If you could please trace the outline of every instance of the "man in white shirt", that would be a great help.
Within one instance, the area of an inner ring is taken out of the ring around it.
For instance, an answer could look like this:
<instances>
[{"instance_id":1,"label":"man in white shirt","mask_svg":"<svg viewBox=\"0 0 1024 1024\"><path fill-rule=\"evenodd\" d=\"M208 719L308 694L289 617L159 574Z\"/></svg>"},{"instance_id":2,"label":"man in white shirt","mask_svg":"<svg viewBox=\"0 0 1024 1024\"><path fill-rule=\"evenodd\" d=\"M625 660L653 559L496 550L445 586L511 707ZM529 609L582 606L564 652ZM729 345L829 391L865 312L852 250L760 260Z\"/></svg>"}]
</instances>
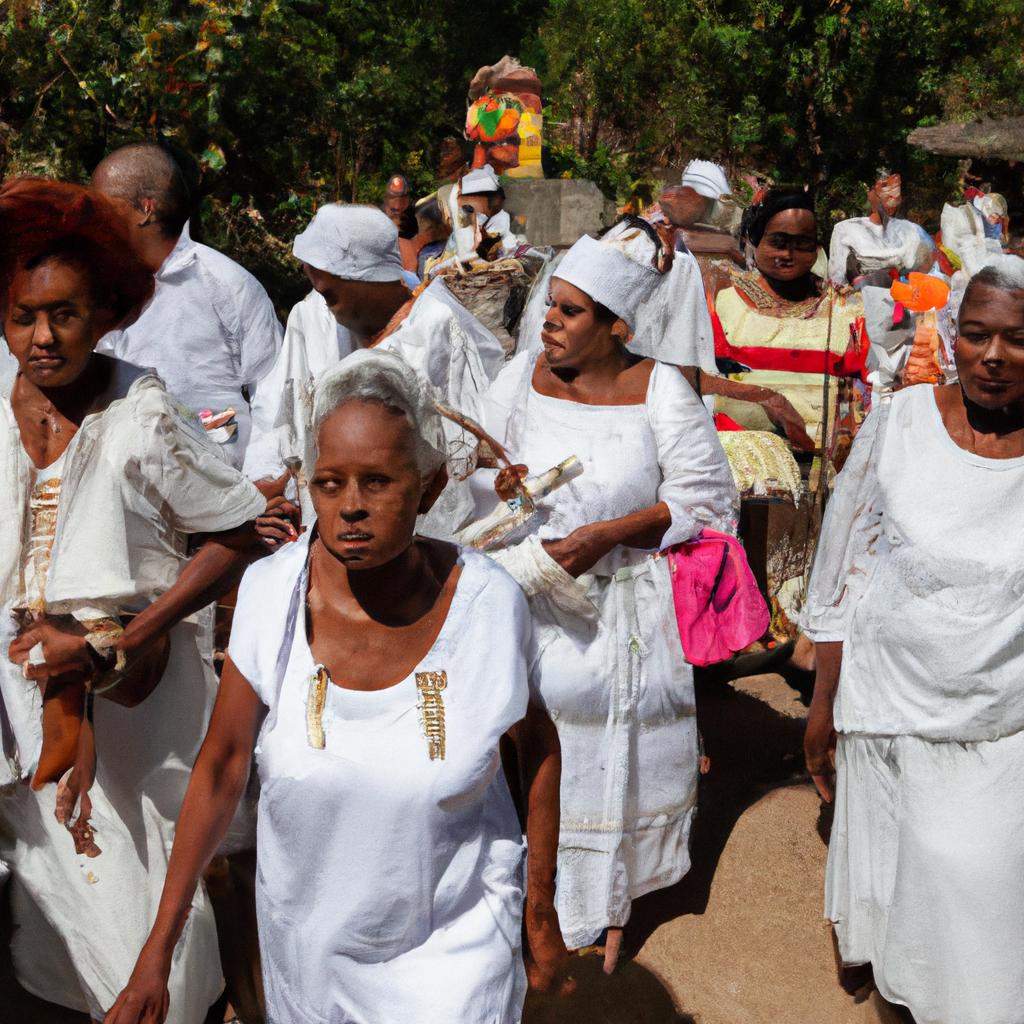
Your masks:
<instances>
[{"instance_id":1,"label":"man in white shirt","mask_svg":"<svg viewBox=\"0 0 1024 1024\"><path fill-rule=\"evenodd\" d=\"M872 210L869 216L850 218L836 224L831 237L828 267L829 277L837 287L860 283L861 278L879 270L895 269L901 274L914 270L929 271L933 257L933 250L915 224L898 216L902 203L902 177L882 167L867 195Z\"/></svg>"},{"instance_id":2,"label":"man in white shirt","mask_svg":"<svg viewBox=\"0 0 1024 1024\"><path fill-rule=\"evenodd\" d=\"M252 479L277 478L289 459L290 465L311 469L315 458L314 439L311 435L312 385L316 377L357 348L375 347L396 352L422 376L437 398L472 414L477 396L497 374L506 357L498 339L457 301L439 278L414 297L404 282L395 226L380 209L369 206L330 204L322 206L306 229L296 237L293 250L314 290L293 308L288 320L282 352L253 403L253 433L243 469ZM305 520L310 521L313 508L300 487ZM444 515L452 523L457 516L451 509Z\"/></svg>"},{"instance_id":3,"label":"man in white shirt","mask_svg":"<svg viewBox=\"0 0 1024 1024\"><path fill-rule=\"evenodd\" d=\"M255 278L227 256L190 238L187 225L191 201L183 173L168 152L153 143L127 145L106 156L93 172L93 187L119 202L139 253L156 274L155 293L136 321L125 329L108 333L97 348L140 366L155 369L179 403L208 420L213 419L211 438L218 441L226 460L241 468L250 433L250 408L257 386L273 366L281 345L281 328L269 296ZM220 415L233 408L234 419Z\"/></svg>"}]
</instances>

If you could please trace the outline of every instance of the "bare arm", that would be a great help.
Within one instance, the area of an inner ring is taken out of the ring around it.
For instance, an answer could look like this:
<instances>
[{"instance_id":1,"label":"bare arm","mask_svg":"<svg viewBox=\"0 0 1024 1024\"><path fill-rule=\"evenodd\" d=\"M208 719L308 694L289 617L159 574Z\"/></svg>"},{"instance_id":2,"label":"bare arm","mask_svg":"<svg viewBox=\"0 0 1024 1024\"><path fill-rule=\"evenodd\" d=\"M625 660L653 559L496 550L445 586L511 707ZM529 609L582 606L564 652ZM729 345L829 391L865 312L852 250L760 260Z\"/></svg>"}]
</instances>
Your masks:
<instances>
[{"instance_id":1,"label":"bare arm","mask_svg":"<svg viewBox=\"0 0 1024 1024\"><path fill-rule=\"evenodd\" d=\"M544 549L574 578L585 572L618 545L648 549L659 546L672 521L668 505L663 501L619 518L583 525L561 540L543 541Z\"/></svg>"},{"instance_id":2,"label":"bare arm","mask_svg":"<svg viewBox=\"0 0 1024 1024\"><path fill-rule=\"evenodd\" d=\"M783 430L791 444L804 451L815 451L815 444L807 432L804 420L784 395L770 389L710 374L702 374L700 380L703 394L715 395L760 405L773 424Z\"/></svg>"},{"instance_id":3,"label":"bare arm","mask_svg":"<svg viewBox=\"0 0 1024 1024\"><path fill-rule=\"evenodd\" d=\"M105 1024L160 1024L167 1014L167 984L173 951L183 929L199 879L227 831L246 785L253 748L266 709L247 681L227 657L219 691L208 731L194 767L182 807L156 920L127 985L105 1018Z\"/></svg>"},{"instance_id":4,"label":"bare arm","mask_svg":"<svg viewBox=\"0 0 1024 1024\"><path fill-rule=\"evenodd\" d=\"M229 591L239 580L250 562L264 552L255 545L257 535L251 525L232 531L210 535L185 565L173 585L130 621L114 646L114 651L122 651L126 666L145 668L140 663L150 656L158 665L154 672L138 671L127 674L123 682L101 694L106 698L130 708L145 698L162 675L161 655L156 648L176 624ZM22 666L25 677L36 681L44 690L50 678L73 673L82 679L99 680L108 667L97 661L86 640L87 628L69 615L43 617L28 625L9 646L9 658ZM28 665L29 653L36 644L41 644L44 661Z\"/></svg>"},{"instance_id":5,"label":"bare arm","mask_svg":"<svg viewBox=\"0 0 1024 1024\"><path fill-rule=\"evenodd\" d=\"M839 641L820 642L815 645L816 669L815 685L808 716L804 742L806 768L822 799L830 803L834 796L834 765L835 737L833 711L835 696L838 688L843 654L843 643Z\"/></svg>"},{"instance_id":6,"label":"bare arm","mask_svg":"<svg viewBox=\"0 0 1024 1024\"><path fill-rule=\"evenodd\" d=\"M509 732L515 745L525 807L527 844L527 889L524 913L524 930L527 970L531 988L548 990L567 956L554 905L560 813L561 756L558 735L546 711L531 700L525 718Z\"/></svg>"}]
</instances>

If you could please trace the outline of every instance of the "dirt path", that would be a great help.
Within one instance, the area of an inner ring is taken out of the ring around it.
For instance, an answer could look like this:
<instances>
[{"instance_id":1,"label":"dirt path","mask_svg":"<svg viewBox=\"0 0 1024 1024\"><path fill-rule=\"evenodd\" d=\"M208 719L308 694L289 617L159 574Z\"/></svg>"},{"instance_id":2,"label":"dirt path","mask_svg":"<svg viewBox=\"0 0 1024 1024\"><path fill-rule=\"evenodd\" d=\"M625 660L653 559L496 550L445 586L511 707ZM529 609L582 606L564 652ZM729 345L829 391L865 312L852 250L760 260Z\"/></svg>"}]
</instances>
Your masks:
<instances>
[{"instance_id":1,"label":"dirt path","mask_svg":"<svg viewBox=\"0 0 1024 1024\"><path fill-rule=\"evenodd\" d=\"M626 944L639 953L610 979L603 976L597 957L582 959L572 971L579 987L569 1006L558 1007L551 999L531 999L524 1024L550 1024L581 1021L599 1024L904 1024L909 1018L871 992L849 995L839 984L830 926L821 919L828 822L821 820L819 799L802 775L803 704L778 675L701 687L698 696L702 730L714 766L701 787L699 820L694 832L693 869L676 887L638 900L626 933Z\"/></svg>"}]
</instances>

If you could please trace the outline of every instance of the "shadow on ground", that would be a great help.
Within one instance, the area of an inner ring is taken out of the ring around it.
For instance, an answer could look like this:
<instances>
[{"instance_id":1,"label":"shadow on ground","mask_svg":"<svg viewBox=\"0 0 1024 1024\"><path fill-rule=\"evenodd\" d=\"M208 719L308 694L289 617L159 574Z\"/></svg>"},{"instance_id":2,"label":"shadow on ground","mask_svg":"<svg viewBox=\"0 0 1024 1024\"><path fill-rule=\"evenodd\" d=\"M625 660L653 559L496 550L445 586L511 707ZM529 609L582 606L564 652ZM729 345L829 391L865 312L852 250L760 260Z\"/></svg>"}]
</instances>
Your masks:
<instances>
[{"instance_id":1,"label":"shadow on ground","mask_svg":"<svg viewBox=\"0 0 1024 1024\"><path fill-rule=\"evenodd\" d=\"M772 789L805 780L802 750L804 718L781 712L754 696L712 679L697 681L698 718L706 752L713 762L711 772L701 780L697 814L692 837L692 869L677 885L636 900L625 934L625 948L630 956L640 949L654 930L662 924L684 914L701 914L705 911L719 859L740 816Z\"/></svg>"},{"instance_id":2,"label":"shadow on ground","mask_svg":"<svg viewBox=\"0 0 1024 1024\"><path fill-rule=\"evenodd\" d=\"M570 1022L587 1022L591 1024L696 1024L694 1016L678 1011L668 990L652 971L635 962L622 962L611 978L603 973L603 958L594 954L581 957L572 957L569 974L576 982L576 992L566 997L529 993L524 1011L523 1024L566 1024Z\"/></svg>"}]
</instances>

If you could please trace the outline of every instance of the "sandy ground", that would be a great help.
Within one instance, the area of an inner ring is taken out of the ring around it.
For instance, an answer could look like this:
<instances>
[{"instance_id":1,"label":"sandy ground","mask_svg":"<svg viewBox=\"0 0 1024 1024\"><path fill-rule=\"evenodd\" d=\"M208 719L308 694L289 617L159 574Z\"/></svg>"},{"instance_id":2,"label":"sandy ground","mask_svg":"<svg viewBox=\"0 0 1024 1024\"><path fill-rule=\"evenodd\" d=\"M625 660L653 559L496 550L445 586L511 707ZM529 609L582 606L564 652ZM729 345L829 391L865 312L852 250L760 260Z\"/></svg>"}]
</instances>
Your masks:
<instances>
[{"instance_id":1,"label":"sandy ground","mask_svg":"<svg viewBox=\"0 0 1024 1024\"><path fill-rule=\"evenodd\" d=\"M816 794L802 775L801 738L805 709L798 696L778 675L762 675L732 683L705 683L698 690L700 720L713 771L702 782L699 818L694 832L693 869L676 887L638 900L625 935L628 959L611 978L604 977L598 957L575 958L571 968L578 990L570 999L529 998L524 1024L763 1024L907 1024L909 1017L865 987L850 995L840 984L830 927L821 918L827 827ZM81 1024L83 1018L54 1009L16 991L6 954L8 928L0 929L0 1024Z\"/></svg>"}]
</instances>

